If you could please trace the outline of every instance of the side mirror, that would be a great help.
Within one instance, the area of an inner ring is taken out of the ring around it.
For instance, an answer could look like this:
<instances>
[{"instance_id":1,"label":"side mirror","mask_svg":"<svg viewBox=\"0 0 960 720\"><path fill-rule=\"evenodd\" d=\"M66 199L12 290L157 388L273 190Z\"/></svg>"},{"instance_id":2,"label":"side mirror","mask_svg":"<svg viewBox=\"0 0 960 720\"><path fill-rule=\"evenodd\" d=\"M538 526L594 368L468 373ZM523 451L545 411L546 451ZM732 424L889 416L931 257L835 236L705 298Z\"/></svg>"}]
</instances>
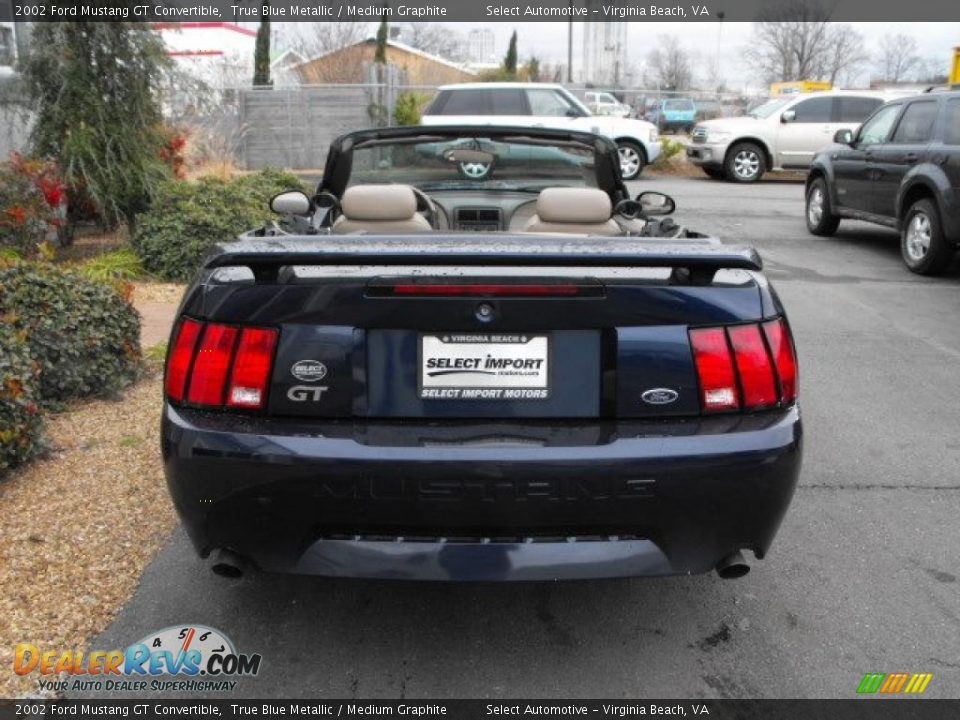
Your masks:
<instances>
[{"instance_id":1,"label":"side mirror","mask_svg":"<svg viewBox=\"0 0 960 720\"><path fill-rule=\"evenodd\" d=\"M566 117L573 119L577 118L581 116L577 110L573 108L568 108L565 112Z\"/></svg>"},{"instance_id":2,"label":"side mirror","mask_svg":"<svg viewBox=\"0 0 960 720\"><path fill-rule=\"evenodd\" d=\"M646 191L639 194L636 199L640 206L642 214L646 216L663 215L670 215L675 211L676 203L672 197L663 193L652 191Z\"/></svg>"},{"instance_id":3,"label":"side mirror","mask_svg":"<svg viewBox=\"0 0 960 720\"><path fill-rule=\"evenodd\" d=\"M852 145L854 140L854 134L852 130L848 129L840 129L834 134L833 141L836 143L847 145Z\"/></svg>"},{"instance_id":4,"label":"side mirror","mask_svg":"<svg viewBox=\"0 0 960 720\"><path fill-rule=\"evenodd\" d=\"M311 202L307 195L301 191L288 191L279 194L273 197L270 202L270 207L273 212L282 215L305 215L309 213L311 209Z\"/></svg>"},{"instance_id":5,"label":"side mirror","mask_svg":"<svg viewBox=\"0 0 960 720\"><path fill-rule=\"evenodd\" d=\"M781 115L781 122L785 124L789 123L794 121L796 117L796 112L793 110L785 110Z\"/></svg>"}]
</instances>

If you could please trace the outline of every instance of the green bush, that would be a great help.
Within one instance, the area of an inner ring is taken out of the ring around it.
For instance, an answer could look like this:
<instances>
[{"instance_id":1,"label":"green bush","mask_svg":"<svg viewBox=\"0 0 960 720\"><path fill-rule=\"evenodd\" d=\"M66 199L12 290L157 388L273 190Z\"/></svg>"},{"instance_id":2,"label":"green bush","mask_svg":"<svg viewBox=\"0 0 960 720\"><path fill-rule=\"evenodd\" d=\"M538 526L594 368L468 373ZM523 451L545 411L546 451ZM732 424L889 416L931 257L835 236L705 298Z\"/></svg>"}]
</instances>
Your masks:
<instances>
[{"instance_id":1,"label":"green bush","mask_svg":"<svg viewBox=\"0 0 960 720\"><path fill-rule=\"evenodd\" d=\"M115 251L96 256L76 266L77 271L91 279L99 281L129 281L143 277L144 269L139 256L130 248L122 248Z\"/></svg>"},{"instance_id":2,"label":"green bush","mask_svg":"<svg viewBox=\"0 0 960 720\"><path fill-rule=\"evenodd\" d=\"M127 298L113 285L94 281L77 272L46 263L15 261L0 263L0 315L4 323L20 334L28 346L30 357L39 365L39 397L46 404L53 405L69 399L91 395L113 395L136 377L139 366L139 317Z\"/></svg>"},{"instance_id":3,"label":"green bush","mask_svg":"<svg viewBox=\"0 0 960 720\"><path fill-rule=\"evenodd\" d=\"M664 137L661 141L661 153L653 163L653 167L658 168L664 168L670 165L670 160L677 155L684 152L686 148L685 144L679 141L674 141Z\"/></svg>"},{"instance_id":4,"label":"green bush","mask_svg":"<svg viewBox=\"0 0 960 720\"><path fill-rule=\"evenodd\" d=\"M420 124L421 120L421 109L426 104L428 97L422 94L403 92L397 96L394 109L394 123L399 126L415 126Z\"/></svg>"},{"instance_id":5,"label":"green bush","mask_svg":"<svg viewBox=\"0 0 960 720\"><path fill-rule=\"evenodd\" d=\"M241 233L254 228L275 217L268 207L271 196L290 189L304 189L299 180L289 173L268 170L231 180L206 176L194 182L172 181L161 184L148 211L139 217L132 244L147 271L162 279L186 282L191 279L209 248L216 243L233 240Z\"/></svg>"},{"instance_id":6,"label":"green bush","mask_svg":"<svg viewBox=\"0 0 960 720\"><path fill-rule=\"evenodd\" d=\"M28 460L42 445L42 418L38 407L39 379L39 364L31 359L28 345L12 325L0 317L0 474Z\"/></svg>"},{"instance_id":7,"label":"green bush","mask_svg":"<svg viewBox=\"0 0 960 720\"><path fill-rule=\"evenodd\" d=\"M0 163L0 248L6 256L14 252L21 257L35 253L38 245L44 241L48 228L53 216L41 190L26 169L26 162L15 156L10 162Z\"/></svg>"}]
</instances>

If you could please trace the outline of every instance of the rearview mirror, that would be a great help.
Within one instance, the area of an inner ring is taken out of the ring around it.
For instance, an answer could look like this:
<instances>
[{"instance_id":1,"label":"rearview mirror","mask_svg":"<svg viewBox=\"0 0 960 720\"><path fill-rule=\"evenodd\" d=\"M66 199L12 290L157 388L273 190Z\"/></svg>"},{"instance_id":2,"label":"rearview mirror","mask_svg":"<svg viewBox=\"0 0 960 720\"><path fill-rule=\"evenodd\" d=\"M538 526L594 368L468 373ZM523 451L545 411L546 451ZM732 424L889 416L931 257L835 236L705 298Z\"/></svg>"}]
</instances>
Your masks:
<instances>
[{"instance_id":1,"label":"rearview mirror","mask_svg":"<svg viewBox=\"0 0 960 720\"><path fill-rule=\"evenodd\" d=\"M270 207L273 212L283 215L305 215L309 213L311 208L311 204L307 195L301 191L288 191L279 194L273 197L270 202Z\"/></svg>"},{"instance_id":2,"label":"rearview mirror","mask_svg":"<svg viewBox=\"0 0 960 720\"><path fill-rule=\"evenodd\" d=\"M781 115L781 123L789 123L794 121L796 117L796 112L793 110L785 110Z\"/></svg>"},{"instance_id":3,"label":"rearview mirror","mask_svg":"<svg viewBox=\"0 0 960 720\"><path fill-rule=\"evenodd\" d=\"M674 212L676 205L674 200L671 196L655 191L646 191L639 194L636 199L640 206L643 215L647 216L660 215L669 215Z\"/></svg>"},{"instance_id":4,"label":"rearview mirror","mask_svg":"<svg viewBox=\"0 0 960 720\"><path fill-rule=\"evenodd\" d=\"M853 130L847 129L840 129L834 134L833 141L836 143L848 145L853 145L854 135Z\"/></svg>"}]
</instances>

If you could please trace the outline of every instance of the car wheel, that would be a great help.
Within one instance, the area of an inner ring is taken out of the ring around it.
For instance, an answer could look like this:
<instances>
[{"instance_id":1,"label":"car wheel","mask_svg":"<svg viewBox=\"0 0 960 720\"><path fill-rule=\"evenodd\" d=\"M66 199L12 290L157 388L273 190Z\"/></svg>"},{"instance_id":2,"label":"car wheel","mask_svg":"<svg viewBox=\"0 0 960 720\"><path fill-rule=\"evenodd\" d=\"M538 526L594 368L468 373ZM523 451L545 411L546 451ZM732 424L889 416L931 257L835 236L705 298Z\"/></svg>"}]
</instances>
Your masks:
<instances>
[{"instance_id":1,"label":"car wheel","mask_svg":"<svg viewBox=\"0 0 960 720\"><path fill-rule=\"evenodd\" d=\"M819 236L832 236L836 231L840 222L840 218L833 214L828 189L824 178L818 176L810 185L807 193L806 204L806 221L809 232Z\"/></svg>"},{"instance_id":2,"label":"car wheel","mask_svg":"<svg viewBox=\"0 0 960 720\"><path fill-rule=\"evenodd\" d=\"M622 177L625 180L632 180L638 177L642 173L645 163L644 151L635 143L628 141L620 141L617 143L621 167Z\"/></svg>"},{"instance_id":3,"label":"car wheel","mask_svg":"<svg viewBox=\"0 0 960 720\"><path fill-rule=\"evenodd\" d=\"M729 180L741 183L750 183L755 182L761 178L765 171L765 158L763 150L757 145L753 143L741 143L736 145L729 151L725 165L726 175Z\"/></svg>"},{"instance_id":4,"label":"car wheel","mask_svg":"<svg viewBox=\"0 0 960 720\"><path fill-rule=\"evenodd\" d=\"M492 170L492 163L472 162L463 162L458 165L459 172L464 177L471 180L481 180L487 178L490 174Z\"/></svg>"},{"instance_id":5,"label":"car wheel","mask_svg":"<svg viewBox=\"0 0 960 720\"><path fill-rule=\"evenodd\" d=\"M944 270L951 260L953 249L946 241L941 224L938 210L934 202L928 199L921 199L911 206L904 219L901 232L901 253L908 268L915 273L926 275L938 274Z\"/></svg>"},{"instance_id":6,"label":"car wheel","mask_svg":"<svg viewBox=\"0 0 960 720\"><path fill-rule=\"evenodd\" d=\"M718 168L702 168L705 174L711 178L717 180L721 180L725 179L725 174L723 170Z\"/></svg>"}]
</instances>

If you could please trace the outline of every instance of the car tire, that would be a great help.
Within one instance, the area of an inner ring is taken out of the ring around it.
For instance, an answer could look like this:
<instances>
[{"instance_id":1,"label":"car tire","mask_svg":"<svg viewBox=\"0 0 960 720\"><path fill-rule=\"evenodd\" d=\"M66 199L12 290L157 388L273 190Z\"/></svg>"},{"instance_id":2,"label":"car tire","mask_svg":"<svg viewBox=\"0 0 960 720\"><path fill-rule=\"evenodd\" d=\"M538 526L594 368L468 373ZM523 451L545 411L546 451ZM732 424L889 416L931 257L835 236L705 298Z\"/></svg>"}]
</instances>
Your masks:
<instances>
[{"instance_id":1,"label":"car tire","mask_svg":"<svg viewBox=\"0 0 960 720\"><path fill-rule=\"evenodd\" d=\"M752 183L758 181L762 176L766 169L765 155L763 149L755 143L745 142L736 144L728 153L725 164L726 178L734 182L743 183Z\"/></svg>"},{"instance_id":2,"label":"car tire","mask_svg":"<svg viewBox=\"0 0 960 720\"><path fill-rule=\"evenodd\" d=\"M934 275L942 272L950 262L954 249L947 241L943 231L938 209L934 201L927 199L921 199L914 203L907 212L902 223L901 236L901 253L908 268L913 272L924 275Z\"/></svg>"},{"instance_id":3,"label":"car tire","mask_svg":"<svg viewBox=\"0 0 960 720\"><path fill-rule=\"evenodd\" d=\"M704 173L712 179L719 180L725 180L725 171L721 168L708 168L704 167L703 169Z\"/></svg>"},{"instance_id":4,"label":"car tire","mask_svg":"<svg viewBox=\"0 0 960 720\"><path fill-rule=\"evenodd\" d=\"M618 152L620 158L622 177L624 181L634 180L640 176L645 166L645 152L636 142L622 140L617 142Z\"/></svg>"},{"instance_id":5,"label":"car tire","mask_svg":"<svg viewBox=\"0 0 960 720\"><path fill-rule=\"evenodd\" d=\"M840 222L840 218L832 213L832 207L828 188L824 177L818 177L811 182L808 189L806 199L806 222L808 230L811 234L819 236L832 236L836 231Z\"/></svg>"}]
</instances>

